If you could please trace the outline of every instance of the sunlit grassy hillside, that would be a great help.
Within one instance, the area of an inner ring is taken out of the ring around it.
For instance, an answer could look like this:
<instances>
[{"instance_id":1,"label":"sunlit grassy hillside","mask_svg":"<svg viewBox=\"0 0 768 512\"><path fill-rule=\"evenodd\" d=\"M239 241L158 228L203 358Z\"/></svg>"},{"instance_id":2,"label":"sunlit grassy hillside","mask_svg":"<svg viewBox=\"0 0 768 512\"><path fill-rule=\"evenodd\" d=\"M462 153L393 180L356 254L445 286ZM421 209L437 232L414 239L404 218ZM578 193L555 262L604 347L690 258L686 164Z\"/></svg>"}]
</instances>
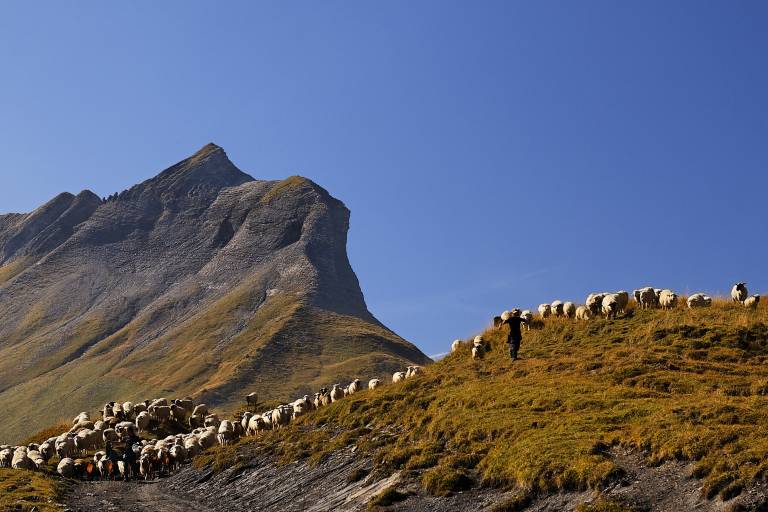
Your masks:
<instances>
[{"instance_id":1,"label":"sunlit grassy hillside","mask_svg":"<svg viewBox=\"0 0 768 512\"><path fill-rule=\"evenodd\" d=\"M753 312L721 300L710 308L637 311L618 321L594 320L583 322L561 319L547 321L543 327L526 334L521 350L522 360L510 361L501 331L488 330L484 334L492 348L483 360L471 360L469 344L427 369L425 375L373 391L365 391L310 414L282 433L265 435L267 443L251 440L213 455L224 466L235 460L233 452L266 445L286 462L306 457L316 461L335 448L351 444L374 456L380 470L389 471L401 468L421 470L424 488L438 494L472 485L519 488L528 493L591 488L621 476L622 470L611 460L611 446L620 445L644 452L652 465L668 459L695 460L695 476L703 479L705 496L731 498L768 473L768 310L764 306Z\"/></svg>"}]
</instances>

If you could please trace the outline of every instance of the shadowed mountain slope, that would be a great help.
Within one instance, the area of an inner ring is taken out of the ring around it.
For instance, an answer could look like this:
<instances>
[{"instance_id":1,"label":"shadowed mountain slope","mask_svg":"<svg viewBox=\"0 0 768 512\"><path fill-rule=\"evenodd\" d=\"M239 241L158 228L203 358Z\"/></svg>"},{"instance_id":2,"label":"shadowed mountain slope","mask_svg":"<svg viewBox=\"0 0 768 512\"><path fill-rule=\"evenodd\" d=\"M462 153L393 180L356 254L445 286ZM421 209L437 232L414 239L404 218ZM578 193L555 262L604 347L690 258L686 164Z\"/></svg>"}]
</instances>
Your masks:
<instances>
[{"instance_id":1,"label":"shadowed mountain slope","mask_svg":"<svg viewBox=\"0 0 768 512\"><path fill-rule=\"evenodd\" d=\"M240 400L244 391L256 391L265 398L282 398L361 374L386 373L409 362L425 363L430 360L415 347L383 326L368 310L345 250L350 210L323 189L306 178L292 177L282 181L258 181L237 169L218 146L211 144L152 178L104 201L90 191L60 195L31 213L0 215L0 408L15 411L0 427L0 438L6 442L117 396L133 400L162 395L195 395L221 407Z\"/></svg>"}]
</instances>

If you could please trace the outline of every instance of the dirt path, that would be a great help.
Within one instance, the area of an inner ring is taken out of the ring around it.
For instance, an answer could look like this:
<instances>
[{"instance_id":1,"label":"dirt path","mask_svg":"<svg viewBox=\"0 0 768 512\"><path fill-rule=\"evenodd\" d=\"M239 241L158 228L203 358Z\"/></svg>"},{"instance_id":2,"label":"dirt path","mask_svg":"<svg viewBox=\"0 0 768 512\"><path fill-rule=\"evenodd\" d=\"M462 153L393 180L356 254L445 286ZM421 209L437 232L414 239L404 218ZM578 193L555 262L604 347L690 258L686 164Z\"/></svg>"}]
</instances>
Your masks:
<instances>
[{"instance_id":1,"label":"dirt path","mask_svg":"<svg viewBox=\"0 0 768 512\"><path fill-rule=\"evenodd\" d=\"M108 481L106 482L84 482L76 486L70 494L64 500L68 509L74 512L92 512L96 510L104 512L143 512L147 511L156 512L200 512L211 510L186 497L171 493L161 485L160 481L148 482L136 482Z\"/></svg>"}]
</instances>

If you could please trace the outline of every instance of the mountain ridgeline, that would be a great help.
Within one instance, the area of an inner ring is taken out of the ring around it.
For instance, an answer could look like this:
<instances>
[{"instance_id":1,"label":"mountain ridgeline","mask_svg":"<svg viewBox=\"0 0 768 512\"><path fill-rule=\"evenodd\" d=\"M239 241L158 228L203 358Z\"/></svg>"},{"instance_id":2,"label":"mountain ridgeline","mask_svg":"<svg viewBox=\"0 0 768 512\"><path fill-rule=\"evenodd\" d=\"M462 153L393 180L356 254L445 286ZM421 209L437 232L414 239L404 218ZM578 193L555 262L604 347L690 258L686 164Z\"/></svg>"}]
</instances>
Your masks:
<instances>
[{"instance_id":1,"label":"mountain ridgeline","mask_svg":"<svg viewBox=\"0 0 768 512\"><path fill-rule=\"evenodd\" d=\"M190 395L222 408L240 401L244 391L257 391L262 398L284 398L357 376L385 375L410 363L424 364L430 360L418 349L386 328L369 311L345 252L350 210L311 180L295 176L282 181L255 180L235 167L221 148L210 143L195 154L142 183L104 200L87 190L75 196L65 192L29 214L0 215L0 410L12 411L0 425L0 439L7 442L118 396L130 401L165 395Z\"/></svg>"}]
</instances>

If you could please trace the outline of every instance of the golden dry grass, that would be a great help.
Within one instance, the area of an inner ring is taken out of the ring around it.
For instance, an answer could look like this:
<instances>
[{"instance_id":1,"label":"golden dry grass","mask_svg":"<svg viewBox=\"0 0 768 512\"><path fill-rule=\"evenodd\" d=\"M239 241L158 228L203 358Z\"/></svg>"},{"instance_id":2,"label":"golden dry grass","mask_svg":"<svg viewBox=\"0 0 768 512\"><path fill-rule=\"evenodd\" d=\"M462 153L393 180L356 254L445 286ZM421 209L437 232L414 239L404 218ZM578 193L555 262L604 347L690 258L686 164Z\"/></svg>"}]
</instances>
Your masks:
<instances>
[{"instance_id":1,"label":"golden dry grass","mask_svg":"<svg viewBox=\"0 0 768 512\"><path fill-rule=\"evenodd\" d=\"M63 491L63 485L57 480L40 473L24 470L0 469L0 511L26 511L51 512L63 510L56 503Z\"/></svg>"},{"instance_id":2,"label":"golden dry grass","mask_svg":"<svg viewBox=\"0 0 768 512\"><path fill-rule=\"evenodd\" d=\"M729 498L768 474L768 310L764 304L755 312L719 299L711 308L637 311L627 318L611 321L596 319L584 323L557 318L526 334L521 353L523 360L510 361L501 331L485 331L491 349L482 361L471 360L469 343L428 369L422 377L350 397L306 416L281 433L267 434L263 441L247 441L229 450L215 452L210 456L224 465L247 446L266 445L286 463L303 457L316 462L336 448L356 443L360 452L372 454L379 470L389 471L401 468L424 470L423 486L436 494L444 494L466 485L464 476L477 475L476 484L507 488L520 488L529 493L595 488L622 475L608 452L614 444L643 451L652 465L671 459L695 461L695 475L703 480L705 496Z\"/></svg>"}]
</instances>

